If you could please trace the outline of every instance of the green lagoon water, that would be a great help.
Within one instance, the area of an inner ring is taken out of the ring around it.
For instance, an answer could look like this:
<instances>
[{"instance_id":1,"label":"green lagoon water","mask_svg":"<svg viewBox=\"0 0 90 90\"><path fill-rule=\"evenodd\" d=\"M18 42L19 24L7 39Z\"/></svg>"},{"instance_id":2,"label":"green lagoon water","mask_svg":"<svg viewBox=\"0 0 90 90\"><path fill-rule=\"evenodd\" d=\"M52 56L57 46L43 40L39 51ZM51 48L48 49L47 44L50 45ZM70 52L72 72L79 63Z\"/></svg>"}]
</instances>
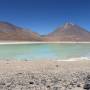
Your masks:
<instances>
[{"instance_id":1,"label":"green lagoon water","mask_svg":"<svg viewBox=\"0 0 90 90\"><path fill-rule=\"evenodd\" d=\"M0 59L9 59L24 60L47 60L45 59L50 60L64 60L72 58L79 58L83 57L90 58L90 43L80 43L82 44L78 43L79 44L71 43L59 43L61 44L55 43L57 44L16 44L0 45Z\"/></svg>"}]
</instances>

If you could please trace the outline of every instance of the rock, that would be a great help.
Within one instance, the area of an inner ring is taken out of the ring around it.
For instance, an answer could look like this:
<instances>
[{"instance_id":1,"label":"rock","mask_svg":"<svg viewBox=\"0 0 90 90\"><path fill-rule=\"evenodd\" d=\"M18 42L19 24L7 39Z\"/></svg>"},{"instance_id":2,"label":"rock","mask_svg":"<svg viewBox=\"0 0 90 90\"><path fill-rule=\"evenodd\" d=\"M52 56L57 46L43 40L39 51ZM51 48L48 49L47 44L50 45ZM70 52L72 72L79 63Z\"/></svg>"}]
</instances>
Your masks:
<instances>
[{"instance_id":1,"label":"rock","mask_svg":"<svg viewBox=\"0 0 90 90\"><path fill-rule=\"evenodd\" d=\"M22 90L22 86L18 85L16 87L11 90Z\"/></svg>"},{"instance_id":2,"label":"rock","mask_svg":"<svg viewBox=\"0 0 90 90\"><path fill-rule=\"evenodd\" d=\"M33 85L35 83L32 81L30 81L29 84Z\"/></svg>"},{"instance_id":3,"label":"rock","mask_svg":"<svg viewBox=\"0 0 90 90\"><path fill-rule=\"evenodd\" d=\"M77 84L77 87L81 87L81 85L79 84Z\"/></svg>"},{"instance_id":4,"label":"rock","mask_svg":"<svg viewBox=\"0 0 90 90\"><path fill-rule=\"evenodd\" d=\"M86 79L86 80L85 84L83 88L87 90L89 90L90 88L90 75L88 75Z\"/></svg>"}]
</instances>

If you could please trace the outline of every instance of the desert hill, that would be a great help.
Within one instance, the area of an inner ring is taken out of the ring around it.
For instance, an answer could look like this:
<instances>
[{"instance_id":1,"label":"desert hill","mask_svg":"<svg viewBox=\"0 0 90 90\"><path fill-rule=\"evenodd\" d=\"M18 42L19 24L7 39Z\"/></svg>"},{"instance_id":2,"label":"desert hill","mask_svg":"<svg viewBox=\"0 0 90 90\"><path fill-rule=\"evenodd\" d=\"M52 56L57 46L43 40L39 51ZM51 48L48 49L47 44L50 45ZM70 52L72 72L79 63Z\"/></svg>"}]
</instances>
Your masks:
<instances>
[{"instance_id":1,"label":"desert hill","mask_svg":"<svg viewBox=\"0 0 90 90\"><path fill-rule=\"evenodd\" d=\"M90 32L89 32L86 30L77 25L72 24L70 23L66 23L65 25L55 30L54 32L50 33L46 36L44 38L45 41L90 41Z\"/></svg>"},{"instance_id":2,"label":"desert hill","mask_svg":"<svg viewBox=\"0 0 90 90\"><path fill-rule=\"evenodd\" d=\"M14 41L90 41L90 32L89 32L81 27L75 24L69 23L65 23L64 26L58 28L54 31L50 33L47 35L42 36L37 33L33 32L30 30L25 29L12 24L7 22L0 22L0 40L5 40L5 41L7 40L11 41L9 40Z\"/></svg>"},{"instance_id":3,"label":"desert hill","mask_svg":"<svg viewBox=\"0 0 90 90\"><path fill-rule=\"evenodd\" d=\"M31 31L32 30L27 30L16 26L7 22L0 22L0 40L14 40L18 41L16 40L21 41L40 41L40 35L36 33Z\"/></svg>"}]
</instances>

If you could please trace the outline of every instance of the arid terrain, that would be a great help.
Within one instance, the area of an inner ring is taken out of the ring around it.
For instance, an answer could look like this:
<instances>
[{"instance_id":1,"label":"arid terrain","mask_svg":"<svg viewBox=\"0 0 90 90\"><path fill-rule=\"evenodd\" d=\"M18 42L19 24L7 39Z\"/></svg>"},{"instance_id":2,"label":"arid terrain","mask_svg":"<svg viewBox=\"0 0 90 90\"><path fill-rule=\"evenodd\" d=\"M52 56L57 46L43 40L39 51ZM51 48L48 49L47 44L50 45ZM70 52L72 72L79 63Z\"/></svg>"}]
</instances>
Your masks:
<instances>
[{"instance_id":1,"label":"arid terrain","mask_svg":"<svg viewBox=\"0 0 90 90\"><path fill-rule=\"evenodd\" d=\"M90 78L90 62L89 60L63 61L56 61L51 60L33 61L24 60L26 61L8 60L0 60L0 90L83 90L86 83L87 77L88 75ZM80 42L89 42L90 40L90 32L89 32L86 30L77 25L67 23L63 26L62 27L57 29L53 32L48 34L49 35L42 36L30 30L25 29L21 28L9 23L5 22L0 22L0 41L3 43L7 42L7 43L12 41L12 43L15 42L19 43L20 41L26 41L27 44L30 41L34 42L33 43L38 41L40 44L41 40L43 43L46 42L53 42L59 41L67 42L65 41L75 42L79 41ZM89 88L86 84L86 86L85 88ZM17 42L18 40L19 42ZM88 90L90 89L86 89ZM89 82L90 84L90 81Z\"/></svg>"},{"instance_id":2,"label":"arid terrain","mask_svg":"<svg viewBox=\"0 0 90 90\"><path fill-rule=\"evenodd\" d=\"M32 30L25 29L17 26L9 23L7 22L0 22L0 40L5 41L40 41L41 39L40 40L40 35L36 33L31 31Z\"/></svg>"},{"instance_id":3,"label":"arid terrain","mask_svg":"<svg viewBox=\"0 0 90 90\"><path fill-rule=\"evenodd\" d=\"M89 32L83 28L78 25L70 23L65 23L63 26L58 28L54 31L50 33L45 37L46 41L90 41L90 32Z\"/></svg>"},{"instance_id":4,"label":"arid terrain","mask_svg":"<svg viewBox=\"0 0 90 90\"><path fill-rule=\"evenodd\" d=\"M41 35L35 32L32 31L34 30L22 28L18 26L11 24L7 22L0 22L0 40L5 41L41 41L45 42L54 41L74 41L72 42L79 41L86 42L90 41L90 32L89 32L85 29L84 29L78 25L70 23L66 23L61 27L58 28L52 32L47 35Z\"/></svg>"},{"instance_id":5,"label":"arid terrain","mask_svg":"<svg viewBox=\"0 0 90 90\"><path fill-rule=\"evenodd\" d=\"M90 74L90 61L86 60L88 61L14 61L16 60L12 61L8 60L2 61L1 59L0 64L0 90L83 90L86 80L87 76L89 76Z\"/></svg>"}]
</instances>

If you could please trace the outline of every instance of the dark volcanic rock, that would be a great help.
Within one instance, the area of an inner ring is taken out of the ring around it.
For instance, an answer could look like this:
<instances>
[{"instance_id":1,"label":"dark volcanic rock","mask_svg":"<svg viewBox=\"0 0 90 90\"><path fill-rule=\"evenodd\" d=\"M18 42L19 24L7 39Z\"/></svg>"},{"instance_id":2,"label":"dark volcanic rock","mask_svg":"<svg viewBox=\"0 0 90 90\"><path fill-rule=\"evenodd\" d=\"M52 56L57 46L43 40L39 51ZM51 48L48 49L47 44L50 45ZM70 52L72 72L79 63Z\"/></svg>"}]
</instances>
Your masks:
<instances>
[{"instance_id":1,"label":"dark volcanic rock","mask_svg":"<svg viewBox=\"0 0 90 90\"><path fill-rule=\"evenodd\" d=\"M84 89L89 90L90 90L90 75L88 75L86 79L85 86L84 84Z\"/></svg>"}]
</instances>

